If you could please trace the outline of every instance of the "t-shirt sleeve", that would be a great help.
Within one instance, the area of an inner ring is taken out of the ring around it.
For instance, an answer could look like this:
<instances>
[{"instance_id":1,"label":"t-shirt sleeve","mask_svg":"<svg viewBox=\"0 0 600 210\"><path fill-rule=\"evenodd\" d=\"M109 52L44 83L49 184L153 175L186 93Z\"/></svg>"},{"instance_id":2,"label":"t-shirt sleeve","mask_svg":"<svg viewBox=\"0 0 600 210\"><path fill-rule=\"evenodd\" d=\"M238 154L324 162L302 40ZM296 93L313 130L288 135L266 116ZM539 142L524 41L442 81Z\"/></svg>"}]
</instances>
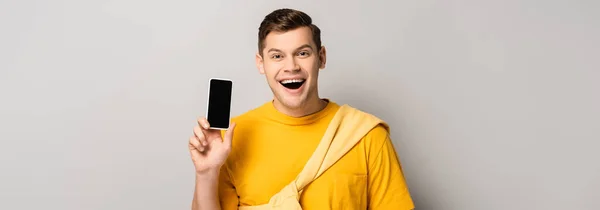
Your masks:
<instances>
[{"instance_id":1,"label":"t-shirt sleeve","mask_svg":"<svg viewBox=\"0 0 600 210\"><path fill-rule=\"evenodd\" d=\"M227 164L228 159L223 165L220 170L219 177L218 190L218 194L221 207L221 210L238 210L239 198L237 194L233 180L228 169ZM225 132L224 129L221 133L222 138L224 138Z\"/></svg>"},{"instance_id":2,"label":"t-shirt sleeve","mask_svg":"<svg viewBox=\"0 0 600 210\"><path fill-rule=\"evenodd\" d=\"M368 205L368 209L377 210L384 209L407 210L414 209L414 204L410 194L405 180L400 162L388 132L383 126L377 126L365 137L369 138L371 145L368 154L368 194L369 200Z\"/></svg>"},{"instance_id":3,"label":"t-shirt sleeve","mask_svg":"<svg viewBox=\"0 0 600 210\"><path fill-rule=\"evenodd\" d=\"M239 201L236 191L231 178L227 169L227 166L224 164L221 168L219 176L218 191L219 199L222 210L237 210Z\"/></svg>"}]
</instances>

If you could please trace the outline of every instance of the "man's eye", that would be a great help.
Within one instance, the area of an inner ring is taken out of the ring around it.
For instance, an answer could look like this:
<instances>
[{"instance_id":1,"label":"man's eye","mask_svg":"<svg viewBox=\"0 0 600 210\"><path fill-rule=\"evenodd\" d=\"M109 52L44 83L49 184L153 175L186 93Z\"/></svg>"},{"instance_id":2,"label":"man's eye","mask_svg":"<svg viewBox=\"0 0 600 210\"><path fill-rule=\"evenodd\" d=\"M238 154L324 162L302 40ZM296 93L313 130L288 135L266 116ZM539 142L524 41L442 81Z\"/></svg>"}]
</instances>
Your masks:
<instances>
[{"instance_id":1,"label":"man's eye","mask_svg":"<svg viewBox=\"0 0 600 210\"><path fill-rule=\"evenodd\" d=\"M300 56L301 56L305 57L309 55L309 53L305 51L302 51L297 54Z\"/></svg>"},{"instance_id":2,"label":"man's eye","mask_svg":"<svg viewBox=\"0 0 600 210\"><path fill-rule=\"evenodd\" d=\"M270 57L274 59L279 59L283 57L279 54L275 54Z\"/></svg>"}]
</instances>

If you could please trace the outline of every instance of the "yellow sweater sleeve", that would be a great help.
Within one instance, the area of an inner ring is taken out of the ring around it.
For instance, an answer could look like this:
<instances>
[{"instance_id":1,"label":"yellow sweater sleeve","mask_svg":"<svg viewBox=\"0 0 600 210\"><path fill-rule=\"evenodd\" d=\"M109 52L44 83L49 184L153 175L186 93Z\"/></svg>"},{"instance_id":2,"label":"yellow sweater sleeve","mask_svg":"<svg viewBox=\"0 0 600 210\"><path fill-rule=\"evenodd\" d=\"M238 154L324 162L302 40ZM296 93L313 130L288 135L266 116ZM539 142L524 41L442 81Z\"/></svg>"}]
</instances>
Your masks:
<instances>
[{"instance_id":1,"label":"yellow sweater sleeve","mask_svg":"<svg viewBox=\"0 0 600 210\"><path fill-rule=\"evenodd\" d=\"M407 210L414 209L414 205L407 186L397 154L386 129L382 126L378 126L371 131L365 138L370 144L370 148L368 154L368 195L369 199L368 204L368 209L377 210L384 209Z\"/></svg>"}]
</instances>

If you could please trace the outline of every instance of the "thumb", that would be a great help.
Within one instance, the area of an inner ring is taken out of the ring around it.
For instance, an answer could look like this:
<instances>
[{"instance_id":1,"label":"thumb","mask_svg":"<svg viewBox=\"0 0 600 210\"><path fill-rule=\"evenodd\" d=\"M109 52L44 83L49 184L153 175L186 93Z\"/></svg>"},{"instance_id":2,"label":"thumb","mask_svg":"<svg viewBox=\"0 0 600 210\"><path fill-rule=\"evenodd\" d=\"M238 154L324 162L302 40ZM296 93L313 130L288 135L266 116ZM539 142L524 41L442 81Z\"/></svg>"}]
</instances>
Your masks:
<instances>
[{"instance_id":1,"label":"thumb","mask_svg":"<svg viewBox=\"0 0 600 210\"><path fill-rule=\"evenodd\" d=\"M233 136L234 129L236 125L236 123L232 123L230 127L225 133L224 137L224 141L223 142L226 147L230 147L231 145L232 140Z\"/></svg>"}]
</instances>

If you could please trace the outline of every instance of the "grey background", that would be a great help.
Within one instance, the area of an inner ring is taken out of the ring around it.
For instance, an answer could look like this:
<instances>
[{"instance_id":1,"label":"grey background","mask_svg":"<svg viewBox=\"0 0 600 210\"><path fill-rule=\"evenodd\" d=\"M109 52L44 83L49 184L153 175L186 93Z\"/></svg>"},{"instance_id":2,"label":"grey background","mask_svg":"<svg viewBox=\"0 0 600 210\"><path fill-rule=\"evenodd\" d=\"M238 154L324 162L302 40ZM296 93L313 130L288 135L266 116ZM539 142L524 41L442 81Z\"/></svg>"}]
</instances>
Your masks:
<instances>
[{"instance_id":1,"label":"grey background","mask_svg":"<svg viewBox=\"0 0 600 210\"><path fill-rule=\"evenodd\" d=\"M233 114L238 115L269 100L271 95L264 78L254 67L257 28L264 15L279 7L290 7L306 11L323 30L323 42L328 50L328 64L320 77L321 95L340 103L348 103L383 118L391 125L393 138L404 168L407 180L418 209L487 209L600 209L600 96L600 24L599 1L454 1L436 0L414 1L197 1L185 0L155 1L130 0L96 1L59 0L55 1L2 1L0 9L0 209L189 209L194 185L194 175L187 148L187 140L197 117L204 114L208 77L225 77L235 80Z\"/></svg>"}]
</instances>

